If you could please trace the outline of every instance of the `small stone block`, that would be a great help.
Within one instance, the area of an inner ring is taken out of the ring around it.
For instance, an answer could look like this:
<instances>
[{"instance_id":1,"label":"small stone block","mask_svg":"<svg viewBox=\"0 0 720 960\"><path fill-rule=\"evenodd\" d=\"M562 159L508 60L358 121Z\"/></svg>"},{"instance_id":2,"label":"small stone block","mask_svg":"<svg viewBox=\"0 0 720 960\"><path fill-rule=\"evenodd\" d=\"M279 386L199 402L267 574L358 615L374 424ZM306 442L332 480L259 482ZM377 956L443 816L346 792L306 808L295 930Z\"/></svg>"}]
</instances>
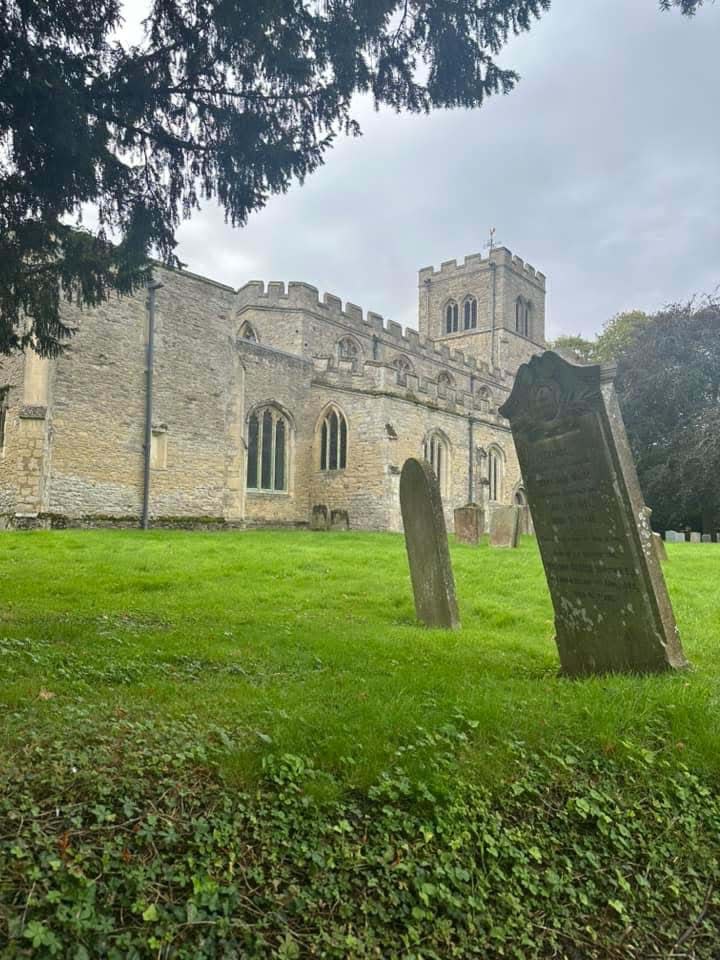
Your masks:
<instances>
[{"instance_id":1,"label":"small stone block","mask_svg":"<svg viewBox=\"0 0 720 960\"><path fill-rule=\"evenodd\" d=\"M427 461L410 458L404 463L400 480L400 502L417 619L430 628L458 629L460 625L440 489L433 468Z\"/></svg>"},{"instance_id":2,"label":"small stone block","mask_svg":"<svg viewBox=\"0 0 720 960\"><path fill-rule=\"evenodd\" d=\"M490 506L489 519L489 541L491 546L502 548L517 548L519 540L520 508L516 505L506 505L494 504Z\"/></svg>"},{"instance_id":3,"label":"small stone block","mask_svg":"<svg viewBox=\"0 0 720 960\"><path fill-rule=\"evenodd\" d=\"M349 516L348 511L340 509L332 509L330 517L330 529L334 531L345 531L349 530Z\"/></svg>"},{"instance_id":4,"label":"small stone block","mask_svg":"<svg viewBox=\"0 0 720 960\"><path fill-rule=\"evenodd\" d=\"M484 528L484 514L482 508L475 504L468 504L462 507L456 508L454 512L454 523L455 535L458 542L473 545L479 544Z\"/></svg>"},{"instance_id":5,"label":"small stone block","mask_svg":"<svg viewBox=\"0 0 720 960\"><path fill-rule=\"evenodd\" d=\"M329 515L327 505L315 505L312 509L310 525L310 530L323 531L329 530Z\"/></svg>"}]
</instances>

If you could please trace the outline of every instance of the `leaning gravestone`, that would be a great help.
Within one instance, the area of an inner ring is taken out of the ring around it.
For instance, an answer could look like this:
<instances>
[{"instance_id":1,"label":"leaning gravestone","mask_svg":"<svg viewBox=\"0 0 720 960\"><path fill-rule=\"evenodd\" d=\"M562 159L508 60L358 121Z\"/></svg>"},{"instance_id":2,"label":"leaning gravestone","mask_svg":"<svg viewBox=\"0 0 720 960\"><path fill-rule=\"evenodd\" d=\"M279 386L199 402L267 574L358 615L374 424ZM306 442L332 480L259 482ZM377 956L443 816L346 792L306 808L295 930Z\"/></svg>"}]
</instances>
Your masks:
<instances>
[{"instance_id":1,"label":"leaning gravestone","mask_svg":"<svg viewBox=\"0 0 720 960\"><path fill-rule=\"evenodd\" d=\"M613 385L613 365L582 366L569 363L550 350L520 366L511 396L499 411L510 422L554 608L557 643L563 672L573 676L609 672L655 672L687 666L652 536Z\"/></svg>"},{"instance_id":2,"label":"leaning gravestone","mask_svg":"<svg viewBox=\"0 0 720 960\"><path fill-rule=\"evenodd\" d=\"M433 468L427 461L410 458L403 465L400 480L400 502L417 618L429 627L457 629L460 625L440 489Z\"/></svg>"},{"instance_id":3,"label":"leaning gravestone","mask_svg":"<svg viewBox=\"0 0 720 960\"><path fill-rule=\"evenodd\" d=\"M519 539L520 507L515 505L510 506L495 504L490 507L489 522L489 544L494 547L517 548Z\"/></svg>"},{"instance_id":4,"label":"leaning gravestone","mask_svg":"<svg viewBox=\"0 0 720 960\"><path fill-rule=\"evenodd\" d=\"M484 525L484 512L477 504L469 504L456 508L454 512L454 522L455 536L459 542L472 545L477 545L482 537Z\"/></svg>"}]
</instances>

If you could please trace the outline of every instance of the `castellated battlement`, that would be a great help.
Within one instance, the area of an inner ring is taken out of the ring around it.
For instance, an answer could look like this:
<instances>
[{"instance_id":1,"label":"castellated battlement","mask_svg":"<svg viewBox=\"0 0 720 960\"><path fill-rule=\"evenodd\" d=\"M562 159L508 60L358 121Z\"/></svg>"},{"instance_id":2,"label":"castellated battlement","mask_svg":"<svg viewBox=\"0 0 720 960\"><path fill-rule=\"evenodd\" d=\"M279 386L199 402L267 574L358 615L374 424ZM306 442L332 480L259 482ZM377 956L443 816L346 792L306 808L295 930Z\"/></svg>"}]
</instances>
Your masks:
<instances>
[{"instance_id":1,"label":"castellated battlement","mask_svg":"<svg viewBox=\"0 0 720 960\"><path fill-rule=\"evenodd\" d=\"M439 360L458 368L467 375L479 373L488 376L503 377L500 370L491 371L488 365L472 356L468 357L460 350L450 350L447 344L428 341L414 328L403 328L401 324L391 320L386 320L379 314L372 311L364 312L362 308L350 302L344 302L333 294L325 293L321 300L319 289L303 282L276 282L250 281L238 290L236 295L238 312L246 307L273 308L280 310L306 310L321 318L341 323L358 332L377 337L383 342L400 351L411 351L435 362Z\"/></svg>"},{"instance_id":2,"label":"castellated battlement","mask_svg":"<svg viewBox=\"0 0 720 960\"><path fill-rule=\"evenodd\" d=\"M545 275L504 247L496 247L485 257L480 253L468 255L460 264L455 259L442 262L438 270L431 266L423 268L419 271L419 281L421 285L428 280L449 279L466 275L491 262L520 270L531 280L539 284L544 288L546 280Z\"/></svg>"},{"instance_id":3,"label":"castellated battlement","mask_svg":"<svg viewBox=\"0 0 720 960\"><path fill-rule=\"evenodd\" d=\"M447 387L428 377L408 373L403 384L398 383L397 371L391 364L377 361L368 361L355 365L350 361L339 361L327 356L313 358L315 377L321 383L336 387L361 386L366 389L426 403L454 412L476 412L491 420L502 421L497 414L498 394L491 410L486 400L481 394L472 394L466 390Z\"/></svg>"}]
</instances>

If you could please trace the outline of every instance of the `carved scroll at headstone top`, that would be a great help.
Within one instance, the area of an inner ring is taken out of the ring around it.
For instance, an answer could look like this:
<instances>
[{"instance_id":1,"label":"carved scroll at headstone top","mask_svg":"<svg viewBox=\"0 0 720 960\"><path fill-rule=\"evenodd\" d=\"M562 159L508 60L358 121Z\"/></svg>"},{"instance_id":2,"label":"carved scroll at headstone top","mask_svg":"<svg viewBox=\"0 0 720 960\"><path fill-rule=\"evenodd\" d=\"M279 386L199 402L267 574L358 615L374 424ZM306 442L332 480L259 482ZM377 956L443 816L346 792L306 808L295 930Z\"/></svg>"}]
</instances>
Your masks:
<instances>
[{"instance_id":1,"label":"carved scroll at headstone top","mask_svg":"<svg viewBox=\"0 0 720 960\"><path fill-rule=\"evenodd\" d=\"M327 505L315 505L312 509L310 525L311 530L324 531L329 529L329 515Z\"/></svg>"},{"instance_id":2,"label":"carved scroll at headstone top","mask_svg":"<svg viewBox=\"0 0 720 960\"><path fill-rule=\"evenodd\" d=\"M428 462L410 458L403 465L400 480L400 502L417 619L429 627L455 629L460 626L442 502L438 482L432 467Z\"/></svg>"},{"instance_id":3,"label":"carved scroll at headstone top","mask_svg":"<svg viewBox=\"0 0 720 960\"><path fill-rule=\"evenodd\" d=\"M483 534L484 526L484 513L481 507L476 504L468 504L461 507L456 508L454 512L454 526L456 539L460 542L471 545L478 545Z\"/></svg>"},{"instance_id":4,"label":"carved scroll at headstone top","mask_svg":"<svg viewBox=\"0 0 720 960\"><path fill-rule=\"evenodd\" d=\"M520 516L520 507L516 505L509 505L491 504L489 514L489 541L491 546L505 548L517 548L519 540Z\"/></svg>"},{"instance_id":5,"label":"carved scroll at headstone top","mask_svg":"<svg viewBox=\"0 0 720 960\"><path fill-rule=\"evenodd\" d=\"M609 365L575 366L549 351L520 366L511 395L499 412L509 419L554 608L557 643L563 672L571 676L610 672L655 672L687 666L655 547L612 381L615 367Z\"/></svg>"}]
</instances>

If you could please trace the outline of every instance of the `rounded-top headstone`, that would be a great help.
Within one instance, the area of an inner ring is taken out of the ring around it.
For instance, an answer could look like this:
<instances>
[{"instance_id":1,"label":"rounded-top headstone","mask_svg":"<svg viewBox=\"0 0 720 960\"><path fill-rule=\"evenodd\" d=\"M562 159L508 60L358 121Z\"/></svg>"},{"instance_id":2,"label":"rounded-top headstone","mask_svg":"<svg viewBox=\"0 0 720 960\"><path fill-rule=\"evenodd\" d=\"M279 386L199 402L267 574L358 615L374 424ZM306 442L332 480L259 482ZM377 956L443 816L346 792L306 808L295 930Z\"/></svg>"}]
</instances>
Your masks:
<instances>
[{"instance_id":1,"label":"rounded-top headstone","mask_svg":"<svg viewBox=\"0 0 720 960\"><path fill-rule=\"evenodd\" d=\"M400 480L400 499L407 551L417 616L420 621L430 627L456 629L460 625L442 501L438 482L432 467L427 461L410 458L404 463Z\"/></svg>"}]
</instances>

